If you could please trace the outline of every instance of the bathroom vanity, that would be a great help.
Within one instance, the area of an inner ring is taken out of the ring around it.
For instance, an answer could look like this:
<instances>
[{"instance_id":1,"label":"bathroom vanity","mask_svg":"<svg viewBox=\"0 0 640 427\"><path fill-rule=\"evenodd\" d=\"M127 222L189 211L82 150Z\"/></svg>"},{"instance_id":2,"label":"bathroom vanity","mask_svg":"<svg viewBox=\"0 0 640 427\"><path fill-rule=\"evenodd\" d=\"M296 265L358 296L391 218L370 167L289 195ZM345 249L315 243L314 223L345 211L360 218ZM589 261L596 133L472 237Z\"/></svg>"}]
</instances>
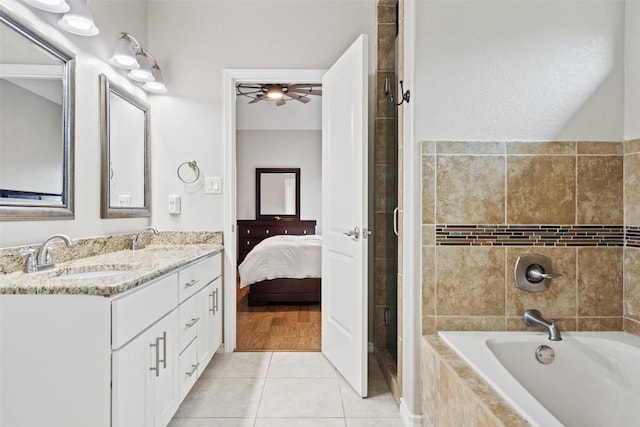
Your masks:
<instances>
[{"instance_id":1,"label":"bathroom vanity","mask_svg":"<svg viewBox=\"0 0 640 427\"><path fill-rule=\"evenodd\" d=\"M0 427L64 426L69 427L125 427L166 426L191 388L222 342L222 279L221 244L152 246L136 251L126 250L75 260L48 271L0 275Z\"/></svg>"}]
</instances>

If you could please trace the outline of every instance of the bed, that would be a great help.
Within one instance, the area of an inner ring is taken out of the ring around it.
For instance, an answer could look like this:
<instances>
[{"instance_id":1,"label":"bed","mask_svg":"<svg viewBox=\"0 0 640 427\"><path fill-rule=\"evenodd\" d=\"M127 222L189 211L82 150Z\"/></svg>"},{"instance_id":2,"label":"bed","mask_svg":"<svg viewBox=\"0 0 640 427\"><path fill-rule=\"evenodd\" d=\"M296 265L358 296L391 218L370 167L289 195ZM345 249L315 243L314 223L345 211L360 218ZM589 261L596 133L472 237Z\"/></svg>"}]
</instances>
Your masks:
<instances>
[{"instance_id":1,"label":"bed","mask_svg":"<svg viewBox=\"0 0 640 427\"><path fill-rule=\"evenodd\" d=\"M249 285L248 304L252 306L270 303L320 302L321 253L322 237L317 235L278 235L263 240L250 251L238 268L240 276L240 289Z\"/></svg>"}]
</instances>

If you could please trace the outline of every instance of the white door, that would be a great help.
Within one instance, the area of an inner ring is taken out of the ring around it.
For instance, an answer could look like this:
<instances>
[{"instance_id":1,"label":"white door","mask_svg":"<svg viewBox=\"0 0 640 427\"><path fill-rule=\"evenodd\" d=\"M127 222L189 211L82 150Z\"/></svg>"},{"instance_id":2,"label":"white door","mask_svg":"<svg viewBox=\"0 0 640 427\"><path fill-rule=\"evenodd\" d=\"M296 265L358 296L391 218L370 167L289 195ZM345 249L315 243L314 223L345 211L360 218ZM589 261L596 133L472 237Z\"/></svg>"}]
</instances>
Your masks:
<instances>
[{"instance_id":1,"label":"white door","mask_svg":"<svg viewBox=\"0 0 640 427\"><path fill-rule=\"evenodd\" d=\"M367 394L367 213L367 111L367 35L361 35L356 41L325 74L322 81L322 209L323 227L322 270L322 351L355 390L364 398Z\"/></svg>"}]
</instances>

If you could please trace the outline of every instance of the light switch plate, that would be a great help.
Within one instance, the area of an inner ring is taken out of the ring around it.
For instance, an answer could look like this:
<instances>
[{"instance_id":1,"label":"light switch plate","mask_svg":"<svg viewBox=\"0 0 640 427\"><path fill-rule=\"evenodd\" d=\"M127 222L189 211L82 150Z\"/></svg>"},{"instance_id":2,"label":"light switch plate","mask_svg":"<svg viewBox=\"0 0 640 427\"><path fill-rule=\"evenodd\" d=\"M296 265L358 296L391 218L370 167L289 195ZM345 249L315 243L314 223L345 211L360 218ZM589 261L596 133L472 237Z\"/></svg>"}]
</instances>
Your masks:
<instances>
[{"instance_id":1,"label":"light switch plate","mask_svg":"<svg viewBox=\"0 0 640 427\"><path fill-rule=\"evenodd\" d=\"M221 177L216 177L206 176L204 182L205 180L204 188L204 192L210 194L221 194L222 192L221 181Z\"/></svg>"}]
</instances>

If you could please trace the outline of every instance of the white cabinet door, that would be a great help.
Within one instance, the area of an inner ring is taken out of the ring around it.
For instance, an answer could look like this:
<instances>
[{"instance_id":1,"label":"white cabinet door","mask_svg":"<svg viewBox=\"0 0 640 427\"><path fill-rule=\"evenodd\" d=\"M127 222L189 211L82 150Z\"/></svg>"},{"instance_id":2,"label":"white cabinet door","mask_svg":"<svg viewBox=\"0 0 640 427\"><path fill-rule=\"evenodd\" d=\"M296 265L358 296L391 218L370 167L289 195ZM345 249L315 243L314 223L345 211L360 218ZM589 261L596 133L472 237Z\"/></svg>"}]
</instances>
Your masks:
<instances>
[{"instance_id":1,"label":"white cabinet door","mask_svg":"<svg viewBox=\"0 0 640 427\"><path fill-rule=\"evenodd\" d=\"M179 406L179 363L178 359L179 335L179 318L177 310L173 311L120 349L113 352L112 391L112 427L166 427Z\"/></svg>"},{"instance_id":2,"label":"white cabinet door","mask_svg":"<svg viewBox=\"0 0 640 427\"><path fill-rule=\"evenodd\" d=\"M150 343L155 343L155 330L151 329L146 331L135 339L120 349L112 353L112 427L153 427L153 419L151 407L152 398L151 375L150 369L152 358Z\"/></svg>"},{"instance_id":3,"label":"white cabinet door","mask_svg":"<svg viewBox=\"0 0 640 427\"><path fill-rule=\"evenodd\" d=\"M179 397L179 317L178 310L174 310L167 316L161 320L153 327L155 340L158 344L158 359L156 359L156 347L152 347L152 368L158 367L158 372L150 370L151 376L151 383L153 390L152 410L154 418L153 425L157 427L166 427L177 410L180 402Z\"/></svg>"}]
</instances>

